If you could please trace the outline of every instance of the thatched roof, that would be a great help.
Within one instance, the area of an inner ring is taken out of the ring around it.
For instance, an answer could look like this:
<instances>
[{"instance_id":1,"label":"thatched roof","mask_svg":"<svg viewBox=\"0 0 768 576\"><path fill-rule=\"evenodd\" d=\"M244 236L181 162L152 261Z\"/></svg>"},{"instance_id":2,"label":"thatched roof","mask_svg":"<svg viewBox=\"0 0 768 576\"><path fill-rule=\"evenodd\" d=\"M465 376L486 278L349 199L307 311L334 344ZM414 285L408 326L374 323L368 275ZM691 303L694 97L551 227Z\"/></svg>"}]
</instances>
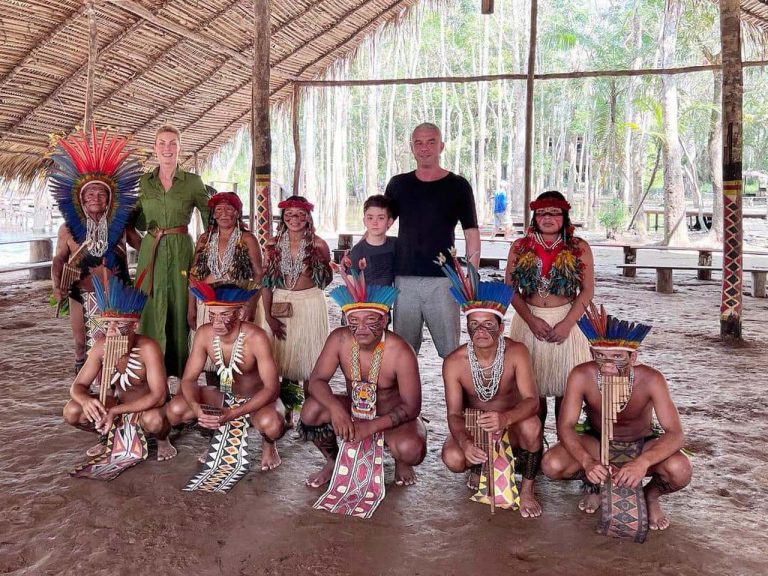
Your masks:
<instances>
[{"instance_id":1,"label":"thatched roof","mask_svg":"<svg viewBox=\"0 0 768 576\"><path fill-rule=\"evenodd\" d=\"M94 92L95 122L133 135L136 145L152 149L154 131L162 124L171 122L183 131L183 159L189 165L196 151L201 162L234 134L250 118L254 20L252 0L96 0L99 55ZM83 121L88 55L88 15L83 0L0 0L0 153L0 177L30 178L41 168L51 132L67 134ZM293 80L317 78L335 62L349 55L364 39L382 25L396 19L419 0L271 0L271 102L275 104L291 97Z\"/></svg>"},{"instance_id":2,"label":"thatched roof","mask_svg":"<svg viewBox=\"0 0 768 576\"><path fill-rule=\"evenodd\" d=\"M195 152L202 162L250 120L253 11L253 0L96 0L99 54L94 96L96 122L133 135L136 145L151 149L154 130L165 122L173 123L183 131L184 160L188 166ZM0 0L0 155L0 177L30 179L43 165L50 133L66 134L82 123L88 54L88 14L83 0ZM291 97L293 80L316 79L335 62L349 55L365 37L382 25L396 19L419 0L271 0L271 103L278 103ZM741 0L743 19L768 33L768 5L765 0Z\"/></svg>"}]
</instances>

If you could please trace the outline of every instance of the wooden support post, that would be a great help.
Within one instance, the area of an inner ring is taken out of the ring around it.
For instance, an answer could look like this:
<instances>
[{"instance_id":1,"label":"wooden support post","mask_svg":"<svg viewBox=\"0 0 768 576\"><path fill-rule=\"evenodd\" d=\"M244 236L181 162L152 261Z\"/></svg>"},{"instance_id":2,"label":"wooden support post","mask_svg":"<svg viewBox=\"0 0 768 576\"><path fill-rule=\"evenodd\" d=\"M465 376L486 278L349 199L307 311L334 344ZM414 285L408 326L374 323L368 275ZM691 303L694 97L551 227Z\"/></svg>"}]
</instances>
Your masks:
<instances>
[{"instance_id":1,"label":"wooden support post","mask_svg":"<svg viewBox=\"0 0 768 576\"><path fill-rule=\"evenodd\" d=\"M87 9L89 32L89 49L86 84L85 99L85 110L83 124L83 128L89 135L93 120L93 107L94 99L93 94L95 78L95 71L98 55L97 32L96 13L95 4L90 0L87 4Z\"/></svg>"},{"instance_id":2,"label":"wooden support post","mask_svg":"<svg viewBox=\"0 0 768 576\"><path fill-rule=\"evenodd\" d=\"M250 225L263 248L272 235L270 195L271 171L271 139L269 115L270 53L270 0L254 0L254 60L252 72L252 159L250 189Z\"/></svg>"},{"instance_id":3,"label":"wooden support post","mask_svg":"<svg viewBox=\"0 0 768 576\"><path fill-rule=\"evenodd\" d=\"M51 239L46 238L44 239L35 240L30 243L30 263L44 262L52 261L53 249L53 245ZM51 280L51 268L49 266L41 268L31 268L29 271L29 280Z\"/></svg>"},{"instance_id":4,"label":"wooden support post","mask_svg":"<svg viewBox=\"0 0 768 576\"><path fill-rule=\"evenodd\" d=\"M766 277L768 274L768 272L764 271L752 271L752 296L756 298L766 298Z\"/></svg>"},{"instance_id":5,"label":"wooden support post","mask_svg":"<svg viewBox=\"0 0 768 576\"><path fill-rule=\"evenodd\" d=\"M292 115L291 119L292 125L292 135L295 161L294 159L293 185L292 190L294 195L300 194L300 180L302 159L301 152L299 125L300 97L300 85L294 84L292 107Z\"/></svg>"},{"instance_id":6,"label":"wooden support post","mask_svg":"<svg viewBox=\"0 0 768 576\"><path fill-rule=\"evenodd\" d=\"M481 0L481 13L484 14L492 14L494 11L494 0Z\"/></svg>"},{"instance_id":7,"label":"wooden support post","mask_svg":"<svg viewBox=\"0 0 768 576\"><path fill-rule=\"evenodd\" d=\"M673 286L673 269L669 268L658 268L656 271L657 276L656 283L656 289L657 293L670 294L674 293Z\"/></svg>"},{"instance_id":8,"label":"wooden support post","mask_svg":"<svg viewBox=\"0 0 768 576\"><path fill-rule=\"evenodd\" d=\"M623 246L624 258L624 264L636 264L637 256L637 251L635 247L629 246ZM622 275L626 277L630 277L632 278L636 277L636 269L632 268L623 268Z\"/></svg>"},{"instance_id":9,"label":"wooden support post","mask_svg":"<svg viewBox=\"0 0 768 576\"><path fill-rule=\"evenodd\" d=\"M698 265L701 266L712 267L712 252L708 250L700 250L699 252ZM712 280L712 270L700 270L696 273L699 280Z\"/></svg>"},{"instance_id":10,"label":"wooden support post","mask_svg":"<svg viewBox=\"0 0 768 576\"><path fill-rule=\"evenodd\" d=\"M531 202L532 170L533 126L533 106L537 27L537 0L531 0L529 49L526 88L526 113L525 136L524 177L524 222L526 231L530 224L531 218L529 203Z\"/></svg>"},{"instance_id":11,"label":"wooden support post","mask_svg":"<svg viewBox=\"0 0 768 576\"><path fill-rule=\"evenodd\" d=\"M743 76L741 55L740 0L720 0L720 12L723 82L722 99L723 153L723 274L720 316L720 336L724 341L742 341L742 299L743 254L742 239L743 235L742 216L742 122Z\"/></svg>"}]
</instances>

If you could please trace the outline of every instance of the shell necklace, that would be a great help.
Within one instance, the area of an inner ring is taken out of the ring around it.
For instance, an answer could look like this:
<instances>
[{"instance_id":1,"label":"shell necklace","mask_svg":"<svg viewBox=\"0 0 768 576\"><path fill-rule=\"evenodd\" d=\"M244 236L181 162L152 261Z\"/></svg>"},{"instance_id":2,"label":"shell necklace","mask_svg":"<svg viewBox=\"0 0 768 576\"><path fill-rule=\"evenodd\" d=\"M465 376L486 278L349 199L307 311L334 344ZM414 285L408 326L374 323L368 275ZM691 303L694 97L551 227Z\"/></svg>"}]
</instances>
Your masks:
<instances>
[{"instance_id":1,"label":"shell necklace","mask_svg":"<svg viewBox=\"0 0 768 576\"><path fill-rule=\"evenodd\" d=\"M221 340L219 336L215 336L213 342L216 372L220 379L221 390L222 392L231 394L234 381L234 373L243 374L238 365L243 362L242 350L245 333L241 330L233 344L229 364L225 366L224 360L224 356L221 344Z\"/></svg>"},{"instance_id":2,"label":"shell necklace","mask_svg":"<svg viewBox=\"0 0 768 576\"><path fill-rule=\"evenodd\" d=\"M500 335L497 347L496 355L493 363L487 367L481 367L477 358L472 341L468 342L467 347L468 356L474 387L477 395L480 400L484 402L488 402L495 396L498 391L501 378L504 370L505 338Z\"/></svg>"}]
</instances>

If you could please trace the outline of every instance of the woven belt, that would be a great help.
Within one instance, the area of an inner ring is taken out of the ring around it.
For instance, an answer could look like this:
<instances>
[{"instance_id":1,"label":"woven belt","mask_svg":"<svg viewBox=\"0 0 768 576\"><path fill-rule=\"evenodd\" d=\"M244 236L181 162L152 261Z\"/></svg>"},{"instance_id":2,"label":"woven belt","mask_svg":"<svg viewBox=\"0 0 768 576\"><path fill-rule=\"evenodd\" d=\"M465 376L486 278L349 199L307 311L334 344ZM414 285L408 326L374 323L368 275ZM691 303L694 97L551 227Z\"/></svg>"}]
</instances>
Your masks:
<instances>
[{"instance_id":1,"label":"woven belt","mask_svg":"<svg viewBox=\"0 0 768 576\"><path fill-rule=\"evenodd\" d=\"M165 235L180 234L188 234L188 229L187 225L184 225L171 228L156 228L148 233L154 237L150 260L148 265L149 275L148 281L149 283L149 287L147 294L151 296L153 291L154 277L154 272L156 256L160 241Z\"/></svg>"}]
</instances>

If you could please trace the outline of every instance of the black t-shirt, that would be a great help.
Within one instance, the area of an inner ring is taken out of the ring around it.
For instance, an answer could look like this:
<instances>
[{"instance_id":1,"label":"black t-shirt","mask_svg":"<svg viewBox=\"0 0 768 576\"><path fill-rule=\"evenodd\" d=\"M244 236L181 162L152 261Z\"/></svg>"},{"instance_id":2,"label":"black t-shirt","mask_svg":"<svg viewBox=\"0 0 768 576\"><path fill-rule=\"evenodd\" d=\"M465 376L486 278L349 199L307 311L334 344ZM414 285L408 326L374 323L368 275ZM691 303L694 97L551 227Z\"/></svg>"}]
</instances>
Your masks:
<instances>
[{"instance_id":1,"label":"black t-shirt","mask_svg":"<svg viewBox=\"0 0 768 576\"><path fill-rule=\"evenodd\" d=\"M454 229L459 221L464 229L477 228L477 219L473 194L470 184L465 178L449 172L445 177L435 181L420 181L414 171L394 176L389 182L385 193L393 202L393 216L400 219L395 261L395 275L439 277L444 275L438 265L434 263L439 253L449 256L448 252L455 242Z\"/></svg>"},{"instance_id":2,"label":"black t-shirt","mask_svg":"<svg viewBox=\"0 0 768 576\"><path fill-rule=\"evenodd\" d=\"M366 259L365 278L366 284L387 285L392 285L394 282L394 268L395 254L397 239L393 237L387 237L384 244L378 246L370 244L364 239L354 245L349 254L352 264L352 268L359 270L359 261L362 257Z\"/></svg>"}]
</instances>

